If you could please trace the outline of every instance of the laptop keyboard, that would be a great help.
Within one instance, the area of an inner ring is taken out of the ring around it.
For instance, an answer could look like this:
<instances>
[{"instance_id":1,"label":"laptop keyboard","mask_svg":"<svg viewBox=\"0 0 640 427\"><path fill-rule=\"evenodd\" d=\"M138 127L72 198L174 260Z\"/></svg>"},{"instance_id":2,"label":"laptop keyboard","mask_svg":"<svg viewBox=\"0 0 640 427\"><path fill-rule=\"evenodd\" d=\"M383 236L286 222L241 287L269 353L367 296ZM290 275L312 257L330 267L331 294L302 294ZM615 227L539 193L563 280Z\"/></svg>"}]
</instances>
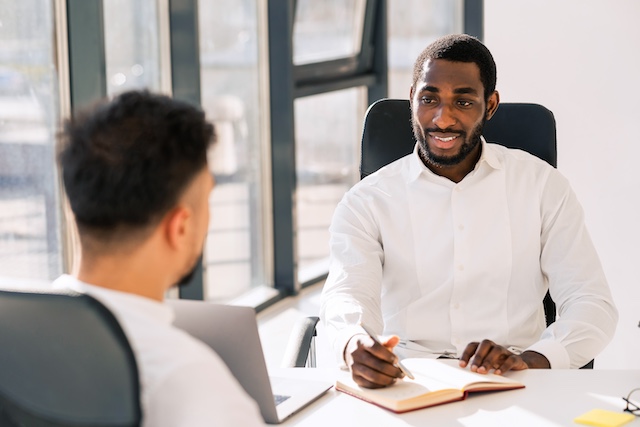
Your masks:
<instances>
[{"instance_id":1,"label":"laptop keyboard","mask_svg":"<svg viewBox=\"0 0 640 427\"><path fill-rule=\"evenodd\" d=\"M285 401L290 398L290 396L280 395L274 394L274 399L276 407L277 406L281 403Z\"/></svg>"}]
</instances>

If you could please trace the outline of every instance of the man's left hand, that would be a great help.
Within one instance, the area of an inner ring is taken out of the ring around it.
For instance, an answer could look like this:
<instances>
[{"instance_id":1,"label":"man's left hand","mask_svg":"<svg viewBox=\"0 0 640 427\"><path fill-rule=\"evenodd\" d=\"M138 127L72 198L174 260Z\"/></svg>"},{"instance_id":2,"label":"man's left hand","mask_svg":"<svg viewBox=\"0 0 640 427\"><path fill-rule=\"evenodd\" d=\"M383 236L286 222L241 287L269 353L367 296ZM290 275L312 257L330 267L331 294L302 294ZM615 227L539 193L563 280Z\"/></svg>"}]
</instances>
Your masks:
<instances>
[{"instance_id":1,"label":"man's left hand","mask_svg":"<svg viewBox=\"0 0 640 427\"><path fill-rule=\"evenodd\" d=\"M485 374L493 370L495 374L500 375L510 370L520 370L532 368L550 369L550 364L547 358L541 354L533 351L526 351L519 355L513 353L506 348L499 345L490 340L485 339L481 343L475 342L468 344L461 356L459 366L464 367L471 363L470 371Z\"/></svg>"}]
</instances>

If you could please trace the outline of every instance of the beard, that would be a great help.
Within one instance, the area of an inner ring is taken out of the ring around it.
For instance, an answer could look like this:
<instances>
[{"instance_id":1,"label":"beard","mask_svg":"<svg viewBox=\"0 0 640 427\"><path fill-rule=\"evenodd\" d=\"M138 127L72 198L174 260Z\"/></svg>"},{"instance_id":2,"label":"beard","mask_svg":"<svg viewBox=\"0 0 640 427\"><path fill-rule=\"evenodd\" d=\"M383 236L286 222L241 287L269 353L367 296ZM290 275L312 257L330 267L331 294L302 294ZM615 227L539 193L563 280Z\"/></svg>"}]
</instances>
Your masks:
<instances>
[{"instance_id":1,"label":"beard","mask_svg":"<svg viewBox=\"0 0 640 427\"><path fill-rule=\"evenodd\" d=\"M468 157L471 152L477 147L480 142L484 125L486 122L486 117L483 118L480 124L473 128L469 136L466 131L454 131L450 129L441 129L436 127L432 128L422 129L420 125L412 115L412 124L414 136L419 145L419 154L424 163L429 163L437 167L441 167L454 166L459 164ZM459 134L463 139L463 143L457 153L451 156L440 156L432 152L426 140L426 135L431 132L454 133Z\"/></svg>"},{"instance_id":2,"label":"beard","mask_svg":"<svg viewBox=\"0 0 640 427\"><path fill-rule=\"evenodd\" d=\"M178 280L176 286L180 287L188 284L192 281L198 270L202 262L202 252L196 259L193 264L192 268Z\"/></svg>"}]
</instances>

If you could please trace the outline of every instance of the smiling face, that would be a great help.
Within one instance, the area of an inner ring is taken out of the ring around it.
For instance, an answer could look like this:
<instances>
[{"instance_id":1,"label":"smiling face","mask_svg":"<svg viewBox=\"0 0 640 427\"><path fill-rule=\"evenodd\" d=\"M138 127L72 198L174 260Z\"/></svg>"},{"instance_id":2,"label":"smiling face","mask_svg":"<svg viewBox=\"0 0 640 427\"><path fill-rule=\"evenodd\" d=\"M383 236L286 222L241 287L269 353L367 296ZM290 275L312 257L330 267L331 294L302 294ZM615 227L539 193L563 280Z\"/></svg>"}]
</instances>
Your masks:
<instances>
[{"instance_id":1,"label":"smiling face","mask_svg":"<svg viewBox=\"0 0 640 427\"><path fill-rule=\"evenodd\" d=\"M423 65L423 78L418 80L411 90L412 123L415 137L419 145L420 156L426 166L439 175L445 176L457 182L473 169L480 155L480 138L485 121L491 117L497 108L499 100L497 92L492 93L486 101L478 67L474 62L457 62L441 59L429 59Z\"/></svg>"}]
</instances>

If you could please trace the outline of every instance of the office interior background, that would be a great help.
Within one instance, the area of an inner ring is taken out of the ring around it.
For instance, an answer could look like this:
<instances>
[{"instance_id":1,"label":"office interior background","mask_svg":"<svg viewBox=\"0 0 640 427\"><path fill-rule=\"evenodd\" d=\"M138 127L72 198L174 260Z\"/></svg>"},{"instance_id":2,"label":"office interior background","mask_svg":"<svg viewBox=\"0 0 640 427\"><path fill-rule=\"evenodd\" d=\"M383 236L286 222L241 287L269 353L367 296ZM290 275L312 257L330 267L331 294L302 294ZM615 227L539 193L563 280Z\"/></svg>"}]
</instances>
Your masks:
<instances>
[{"instance_id":1,"label":"office interior background","mask_svg":"<svg viewBox=\"0 0 640 427\"><path fill-rule=\"evenodd\" d=\"M308 298L298 315L317 314L317 296L328 267L328 228L333 209L346 190L358 180L359 142L363 115L370 102L381 97L408 98L414 57L431 41L441 35L465 31L483 38L498 64L498 88L503 102L537 102L553 111L558 125L558 169L569 179L583 205L588 226L603 263L621 317L613 341L596 360L596 368L636 368L640 345L640 288L637 276L640 235L637 180L634 165L640 155L637 124L640 120L640 86L636 83L640 60L640 3L634 0L581 0L521 2L494 0L0 0L0 286L44 287L62 272L72 272L80 253L56 167L57 136L63 119L87 104L132 88L147 88L200 104L216 126L219 140L212 150L210 167L218 183L210 198L212 212L201 277L172 296L251 305L267 313L298 294Z\"/></svg>"}]
</instances>

